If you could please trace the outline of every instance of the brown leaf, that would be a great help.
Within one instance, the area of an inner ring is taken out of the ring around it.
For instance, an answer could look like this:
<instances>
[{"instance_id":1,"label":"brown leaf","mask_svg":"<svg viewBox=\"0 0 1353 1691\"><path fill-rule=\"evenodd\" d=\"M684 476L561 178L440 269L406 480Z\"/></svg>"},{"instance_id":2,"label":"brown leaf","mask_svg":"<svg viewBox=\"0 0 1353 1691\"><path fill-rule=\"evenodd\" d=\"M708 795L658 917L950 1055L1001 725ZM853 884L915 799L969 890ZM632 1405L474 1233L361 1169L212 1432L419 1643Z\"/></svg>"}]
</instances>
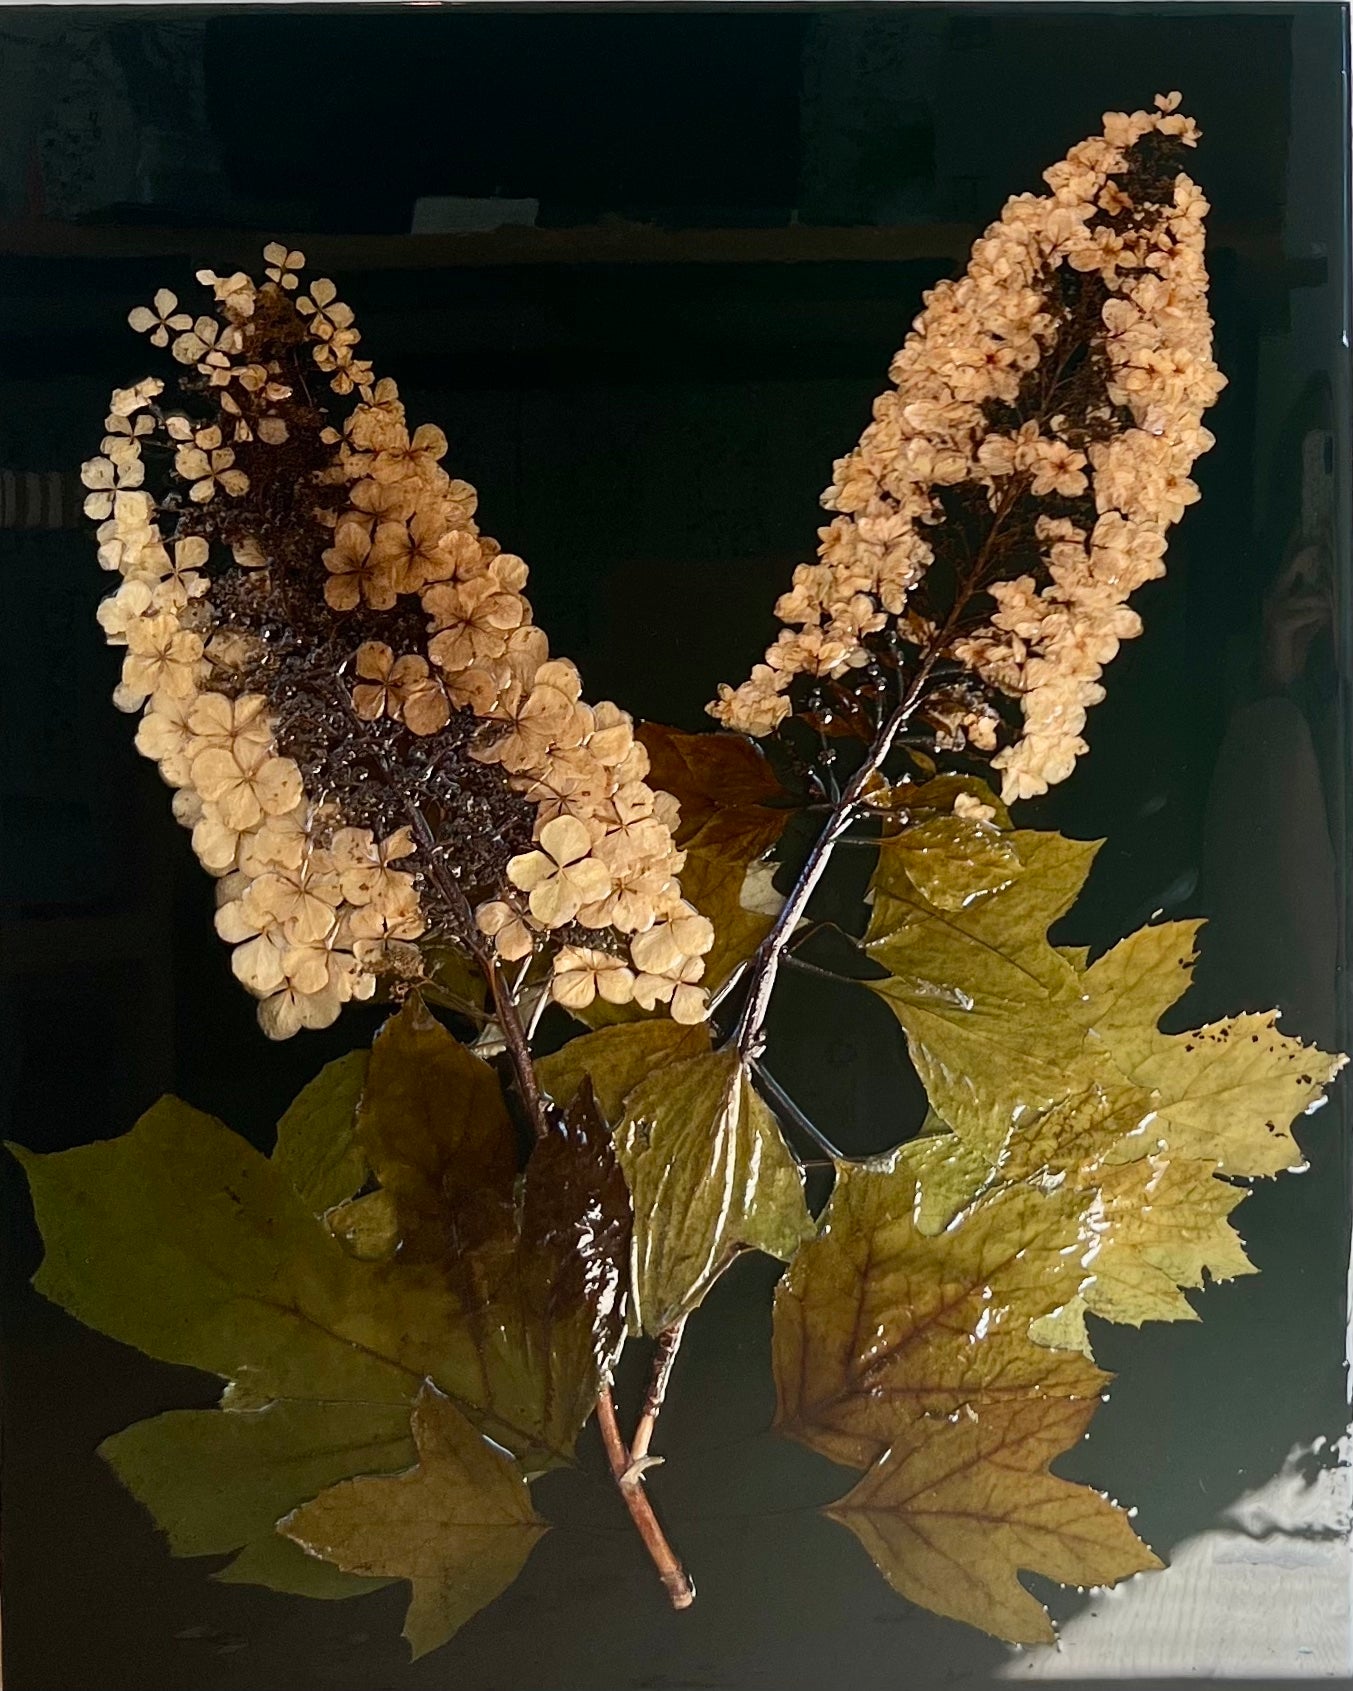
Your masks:
<instances>
[{"instance_id":1,"label":"brown leaf","mask_svg":"<svg viewBox=\"0 0 1353 1691\"><path fill-rule=\"evenodd\" d=\"M416 996L411 996L402 1009L383 1026L374 1043L358 1118L360 1142L371 1170L397 1207L404 1260L439 1260L446 1253L445 1216L472 1201L509 1198L516 1175L516 1139L496 1073L441 1026Z\"/></svg>"},{"instance_id":2,"label":"brown leaf","mask_svg":"<svg viewBox=\"0 0 1353 1691\"><path fill-rule=\"evenodd\" d=\"M715 926L715 943L705 960L704 985L716 992L738 966L755 951L770 928L772 917L766 914L764 890L749 874L779 839L794 812L789 796L762 752L750 740L732 733L689 734L650 723L642 726L638 734L650 755L652 784L676 795L682 806L677 842L687 853L681 876L682 894Z\"/></svg>"},{"instance_id":3,"label":"brown leaf","mask_svg":"<svg viewBox=\"0 0 1353 1691\"><path fill-rule=\"evenodd\" d=\"M547 1136L535 1146L525 1172L520 1223L525 1303L551 1337L551 1362L558 1366L562 1334L588 1335L592 1366L576 1369L585 1398L576 1413L584 1418L601 1383L609 1378L624 1338L628 1265L633 1219L630 1198L609 1127L599 1111L590 1081L585 1078L564 1114L552 1115Z\"/></svg>"},{"instance_id":4,"label":"brown leaf","mask_svg":"<svg viewBox=\"0 0 1353 1691\"><path fill-rule=\"evenodd\" d=\"M636 732L650 757L650 784L672 793L682 804L677 843L684 847L699 846L747 863L763 855L777 841L792 813L789 795L760 749L744 736L720 732L692 734L646 722Z\"/></svg>"},{"instance_id":5,"label":"brown leaf","mask_svg":"<svg viewBox=\"0 0 1353 1691\"><path fill-rule=\"evenodd\" d=\"M1125 1513L1094 1490L1051 1475L1048 1465L1082 1437L1098 1405L1095 1398L1027 1397L912 1423L847 1496L826 1511L856 1535L894 1588L913 1603L1016 1643L1051 1643L1056 1635L1044 1607L1018 1582L1024 1568L1069 1585L1106 1585L1162 1564L1135 1536Z\"/></svg>"},{"instance_id":6,"label":"brown leaf","mask_svg":"<svg viewBox=\"0 0 1353 1691\"><path fill-rule=\"evenodd\" d=\"M802 1245L776 1291L773 1340L779 1430L845 1465L868 1468L916 1418L1034 1397L1096 1397L1109 1378L1078 1353L1051 1353L1029 1338L1029 1323L1077 1295L1086 1277L1078 1225L1084 1200L1080 1195L1046 1194L1029 1187L1007 1188L979 1202L938 1238L923 1234L917 1225L918 1179L906 1148L866 1164L842 1165L817 1237Z\"/></svg>"},{"instance_id":7,"label":"brown leaf","mask_svg":"<svg viewBox=\"0 0 1353 1691\"><path fill-rule=\"evenodd\" d=\"M548 1525L533 1510L524 1478L512 1459L486 1442L449 1400L428 1384L415 1402L411 1419L419 1466L397 1477L349 1479L333 1486L280 1521L278 1529L308 1552L356 1575L409 1580L411 1595L404 1631L415 1658L445 1643L470 1618L511 1584Z\"/></svg>"}]
</instances>

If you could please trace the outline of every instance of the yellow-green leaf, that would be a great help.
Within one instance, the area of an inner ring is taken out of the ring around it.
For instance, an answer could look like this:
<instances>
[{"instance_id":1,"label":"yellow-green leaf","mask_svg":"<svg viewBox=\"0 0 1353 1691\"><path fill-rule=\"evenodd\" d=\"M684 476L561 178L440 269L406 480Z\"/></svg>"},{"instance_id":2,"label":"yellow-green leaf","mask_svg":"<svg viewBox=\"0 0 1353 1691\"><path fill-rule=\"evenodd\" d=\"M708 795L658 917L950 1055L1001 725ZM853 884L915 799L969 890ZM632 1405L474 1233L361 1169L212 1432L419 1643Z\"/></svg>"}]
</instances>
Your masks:
<instances>
[{"instance_id":1,"label":"yellow-green leaf","mask_svg":"<svg viewBox=\"0 0 1353 1691\"><path fill-rule=\"evenodd\" d=\"M357 1136L357 1109L366 1080L369 1052L358 1049L328 1064L300 1092L279 1121L273 1160L292 1184L303 1203L317 1215L349 1198L363 1186L368 1165Z\"/></svg>"},{"instance_id":2,"label":"yellow-green leaf","mask_svg":"<svg viewBox=\"0 0 1353 1691\"><path fill-rule=\"evenodd\" d=\"M889 849L917 891L938 910L962 909L980 896L1005 889L1022 871L1023 866L1011 840L992 824L951 814L930 816L905 828L890 842Z\"/></svg>"},{"instance_id":3,"label":"yellow-green leaf","mask_svg":"<svg viewBox=\"0 0 1353 1691\"><path fill-rule=\"evenodd\" d=\"M618 1123L626 1096L652 1071L673 1061L699 1054L708 1049L710 1037L707 1023L687 1027L662 1016L602 1029L575 1037L559 1050L536 1063L537 1074L543 1088L561 1106L568 1106L586 1077L591 1080L598 1105L608 1122Z\"/></svg>"},{"instance_id":4,"label":"yellow-green leaf","mask_svg":"<svg viewBox=\"0 0 1353 1691\"><path fill-rule=\"evenodd\" d=\"M29 1179L46 1250L35 1287L79 1319L164 1361L188 1365L239 1381L257 1395L406 1403L425 1374L436 1374L452 1306L416 1274L395 1279L382 1266L356 1262L302 1203L279 1168L215 1119L166 1097L122 1137L43 1157L15 1147Z\"/></svg>"},{"instance_id":5,"label":"yellow-green leaf","mask_svg":"<svg viewBox=\"0 0 1353 1691\"><path fill-rule=\"evenodd\" d=\"M1097 1407L1097 1400L1027 1397L912 1423L846 1497L826 1511L855 1534L893 1587L915 1604L1015 1643L1051 1643L1056 1636L1045 1609L1018 1581L1023 1568L1068 1585L1107 1585L1162 1564L1134 1534L1125 1513L1094 1490L1052 1475L1048 1465L1082 1437Z\"/></svg>"},{"instance_id":6,"label":"yellow-green leaf","mask_svg":"<svg viewBox=\"0 0 1353 1691\"><path fill-rule=\"evenodd\" d=\"M936 1112L979 1152L994 1159L1013 1127L1036 1116L1084 1081L1087 1039L1084 1025L1072 1012L1080 997L1076 971L1047 941L1047 928L1071 906L1097 849L1093 845L1025 831L998 837L1017 852L1022 871L999 888L976 894L958 908L942 908L929 901L911 876L904 844L907 831L882 846L872 885L874 907L865 945L869 955L889 972L887 978L869 983L902 1022L914 1064Z\"/></svg>"},{"instance_id":7,"label":"yellow-green leaf","mask_svg":"<svg viewBox=\"0 0 1353 1691\"><path fill-rule=\"evenodd\" d=\"M778 1429L843 1464L868 1468L917 1417L1037 1396L1095 1397L1108 1378L1079 1355L1053 1355L1030 1340L1029 1323L1078 1293L1085 1278L1078 1197L1021 1186L1005 1188L974 1205L944 1235L927 1237L916 1225L917 1179L904 1149L867 1164L841 1165L819 1236L801 1247L776 1291L773 1340Z\"/></svg>"},{"instance_id":8,"label":"yellow-green leaf","mask_svg":"<svg viewBox=\"0 0 1353 1691\"><path fill-rule=\"evenodd\" d=\"M771 1113L753 1089L748 1071L733 1049L682 1060L655 1071L630 1094L616 1144L633 1199L632 1325L655 1335L698 1304L711 1283L735 1252L746 1247L787 1259L813 1230L804 1200L802 1177Z\"/></svg>"},{"instance_id":9,"label":"yellow-green leaf","mask_svg":"<svg viewBox=\"0 0 1353 1691\"><path fill-rule=\"evenodd\" d=\"M1084 1018L1107 1044L1114 1058L1126 1074L1132 1075L1163 1037L1156 1028L1163 1013L1183 995L1191 983L1201 921L1193 920L1150 925L1126 937L1083 971Z\"/></svg>"},{"instance_id":10,"label":"yellow-green leaf","mask_svg":"<svg viewBox=\"0 0 1353 1691\"><path fill-rule=\"evenodd\" d=\"M359 1473L396 1473L415 1461L407 1405L292 1401L277 1401L249 1411L175 1410L136 1424L104 1441L99 1450L122 1482L153 1514L176 1556L234 1554L215 1577L230 1583L252 1583L305 1596L335 1598L360 1594L383 1582L359 1579L307 1556L275 1529L280 1517L337 1481Z\"/></svg>"},{"instance_id":11,"label":"yellow-green leaf","mask_svg":"<svg viewBox=\"0 0 1353 1691\"><path fill-rule=\"evenodd\" d=\"M689 846L681 873L681 894L714 925L714 943L705 958L705 971L701 984L716 992L736 969L757 950L773 923L773 916L765 912L764 889L756 877L757 860L733 854L727 846Z\"/></svg>"},{"instance_id":12,"label":"yellow-green leaf","mask_svg":"<svg viewBox=\"0 0 1353 1691\"><path fill-rule=\"evenodd\" d=\"M1244 1176L1271 1176L1298 1165L1303 1158L1290 1129L1296 1118L1321 1099L1324 1089L1346 1062L1277 1032L1277 1012L1244 1015L1160 1040L1151 1056L1134 1068L1134 1079L1160 1092L1164 1134L1171 1148L1181 1156L1214 1159L1221 1172Z\"/></svg>"},{"instance_id":13,"label":"yellow-green leaf","mask_svg":"<svg viewBox=\"0 0 1353 1691\"><path fill-rule=\"evenodd\" d=\"M412 1588L404 1632L415 1658L439 1646L511 1583L548 1526L533 1509L525 1479L511 1459L485 1441L451 1403L429 1386L421 1392L413 1408L412 1427L419 1465L399 1477L347 1479L285 1517L279 1529L308 1552L362 1577L406 1579Z\"/></svg>"}]
</instances>

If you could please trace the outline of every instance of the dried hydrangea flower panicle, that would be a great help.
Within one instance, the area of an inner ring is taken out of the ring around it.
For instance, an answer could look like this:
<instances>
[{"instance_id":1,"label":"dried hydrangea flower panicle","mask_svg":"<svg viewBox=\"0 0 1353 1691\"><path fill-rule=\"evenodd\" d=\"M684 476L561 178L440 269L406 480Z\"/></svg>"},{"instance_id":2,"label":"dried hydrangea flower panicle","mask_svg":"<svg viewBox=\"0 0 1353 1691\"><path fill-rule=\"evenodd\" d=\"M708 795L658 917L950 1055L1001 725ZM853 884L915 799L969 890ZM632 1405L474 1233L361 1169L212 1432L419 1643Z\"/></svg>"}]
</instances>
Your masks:
<instances>
[{"instance_id":1,"label":"dried hydrangea flower panicle","mask_svg":"<svg viewBox=\"0 0 1353 1691\"><path fill-rule=\"evenodd\" d=\"M822 503L836 516L820 533L818 562L800 566L775 609L786 626L745 683L720 687L709 712L727 727L758 737L777 731L794 713L797 677L845 689L855 669L877 687L874 658L893 660L897 640L914 648L906 679L939 670L931 686L957 692L942 666L956 663L970 671L969 707L944 710L944 743L994 755L1007 799L1033 795L1067 776L1084 750L1084 711L1102 696L1101 671L1141 622L1125 605L1132 590L1159 570L1165 532L1199 495L1187 472L1213 439L1199 419L1225 384L1212 359L1202 232L1207 203L1182 168L1183 153L1199 136L1171 93L1150 112L1105 114L1103 133L1079 144L1045 175L1050 193L1016 195L976 243L965 275L930 289L858 445L838 462ZM1020 727L995 735L1002 699L1019 706Z\"/></svg>"},{"instance_id":2,"label":"dried hydrangea flower panicle","mask_svg":"<svg viewBox=\"0 0 1353 1691\"><path fill-rule=\"evenodd\" d=\"M265 281L201 270L213 310L194 317L166 293L134 321L184 366L182 409L165 409L156 377L114 393L101 455L84 469L103 564L126 578L99 616L108 638L127 649L118 703L144 713L137 744L158 763L203 867L232 889L219 925L237 949L235 972L261 998L260 1021L275 1038L331 1020L338 1003L373 990L372 964L410 980L409 948L427 936L515 961L543 948L562 992L579 995L577 951L604 953L605 993L623 992L630 937L680 913L674 801L646 787L647 762L623 710L583 702L581 677L532 624L525 563L477 530L475 489L445 471L446 437L434 424L411 425L394 383L357 358L354 316L327 279L300 286L301 256L279 241L265 251ZM655 978L660 999L694 1009L701 954L691 952ZM314 365L350 407L337 419L312 400ZM143 447L154 450L166 475L149 486Z\"/></svg>"}]
</instances>

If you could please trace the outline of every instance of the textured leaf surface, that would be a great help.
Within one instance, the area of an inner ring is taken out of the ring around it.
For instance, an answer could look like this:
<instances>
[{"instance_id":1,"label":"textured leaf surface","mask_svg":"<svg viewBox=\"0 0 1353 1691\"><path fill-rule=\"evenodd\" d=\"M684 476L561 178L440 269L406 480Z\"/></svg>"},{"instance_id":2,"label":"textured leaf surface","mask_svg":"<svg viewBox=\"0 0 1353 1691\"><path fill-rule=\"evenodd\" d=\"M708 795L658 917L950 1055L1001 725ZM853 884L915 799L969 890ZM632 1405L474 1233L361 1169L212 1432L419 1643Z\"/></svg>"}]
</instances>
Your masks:
<instances>
[{"instance_id":1,"label":"textured leaf surface","mask_svg":"<svg viewBox=\"0 0 1353 1691\"><path fill-rule=\"evenodd\" d=\"M698 1304L713 1279L737 1249L752 1248L786 1259L812 1231L799 1171L769 1110L752 1089L748 1072L733 1050L687 1059L655 1071L631 1093L617 1137L618 1151L633 1198L635 1222L632 1261L633 1325L655 1335Z\"/></svg>"},{"instance_id":2,"label":"textured leaf surface","mask_svg":"<svg viewBox=\"0 0 1353 1691\"><path fill-rule=\"evenodd\" d=\"M1164 1037L1157 1030L1158 1021L1191 985L1201 921L1193 920L1150 925L1128 936L1087 967L1081 959L1084 1018L1104 1040L1118 1065L1129 1075L1150 1056Z\"/></svg>"},{"instance_id":3,"label":"textured leaf surface","mask_svg":"<svg viewBox=\"0 0 1353 1691\"><path fill-rule=\"evenodd\" d=\"M358 1049L328 1064L301 1091L279 1121L273 1160L285 1175L307 1208L318 1214L349 1199L362 1186L367 1174L367 1164L357 1134L357 1110L366 1081L369 1053Z\"/></svg>"},{"instance_id":4,"label":"textured leaf surface","mask_svg":"<svg viewBox=\"0 0 1353 1691\"><path fill-rule=\"evenodd\" d=\"M361 1145L373 1173L395 1202L400 1219L403 1253L410 1259L437 1259L445 1252L444 1216L483 1194L509 1195L516 1173L516 1139L495 1070L452 1037L414 995L383 1027L374 1042L358 1120Z\"/></svg>"},{"instance_id":5,"label":"textured leaf surface","mask_svg":"<svg viewBox=\"0 0 1353 1691\"><path fill-rule=\"evenodd\" d=\"M287 1516L281 1529L305 1550L353 1574L376 1579L398 1578L410 1581L411 1593L404 1631L415 1658L444 1643L470 1618L511 1584L547 1525L532 1509L527 1484L511 1459L488 1444L449 1400L427 1387L415 1402L411 1426L419 1460L416 1468L395 1478L349 1478Z\"/></svg>"},{"instance_id":6,"label":"textured leaf surface","mask_svg":"<svg viewBox=\"0 0 1353 1691\"><path fill-rule=\"evenodd\" d=\"M515 1452L532 1471L566 1460L615 1354L623 1324L623 1276L629 1248L630 1203L610 1134L585 1085L532 1153L519 1189L515 1174L515 1139L495 1072L449 1037L418 1004L411 1003L378 1035L360 1115L365 1153L394 1209L400 1265L421 1264L438 1282L456 1313L445 1335L443 1371L470 1385L452 1392L489 1434Z\"/></svg>"},{"instance_id":7,"label":"textured leaf surface","mask_svg":"<svg viewBox=\"0 0 1353 1691\"><path fill-rule=\"evenodd\" d=\"M134 1425L106 1440L99 1449L124 1485L151 1511L177 1556L233 1553L233 1560L215 1576L230 1583L252 1583L311 1597L348 1597L372 1589L381 1582L356 1578L309 1556L275 1530L278 1519L328 1486L357 1473L396 1473L415 1461L407 1405L282 1401L249 1411L172 1411Z\"/></svg>"},{"instance_id":8,"label":"textured leaf surface","mask_svg":"<svg viewBox=\"0 0 1353 1691\"><path fill-rule=\"evenodd\" d=\"M981 896L1007 887L1024 869L1013 843L992 824L950 814L928 817L903 830L889 848L916 890L938 910L960 909Z\"/></svg>"},{"instance_id":9,"label":"textured leaf surface","mask_svg":"<svg viewBox=\"0 0 1353 1691\"><path fill-rule=\"evenodd\" d=\"M1034 1397L1096 1397L1109 1378L1077 1353L1055 1354L1032 1342L1028 1324L1077 1294L1085 1278L1078 1198L1024 1187L1004 1189L974 1206L953 1229L934 1238L916 1226L917 1178L904 1151L869 1164L842 1166L817 1238L802 1246L776 1292L773 1350L780 1430L847 1466L869 1467L917 1418Z\"/></svg>"},{"instance_id":10,"label":"textured leaf surface","mask_svg":"<svg viewBox=\"0 0 1353 1691\"><path fill-rule=\"evenodd\" d=\"M215 1119L166 1097L121 1138L47 1156L16 1149L29 1178L46 1252L34 1285L79 1319L164 1361L189 1365L241 1382L252 1396L407 1402L425 1375L442 1375L443 1335L454 1322L454 1309L425 1278L355 1261L302 1203L278 1167Z\"/></svg>"},{"instance_id":11,"label":"textured leaf surface","mask_svg":"<svg viewBox=\"0 0 1353 1691\"><path fill-rule=\"evenodd\" d=\"M721 851L748 862L762 855L777 841L791 813L788 794L759 747L741 735L719 732L692 734L653 723L643 723L637 733L650 757L650 784L673 794L682 805L676 843Z\"/></svg>"},{"instance_id":12,"label":"textured leaf surface","mask_svg":"<svg viewBox=\"0 0 1353 1691\"><path fill-rule=\"evenodd\" d=\"M1134 1535L1125 1513L1093 1490L1051 1475L1048 1464L1081 1438L1097 1404L1063 1397L997 1404L910 1426L850 1493L827 1512L856 1535L893 1586L912 1602L1016 1643L1051 1643L1055 1635L1044 1607L1018 1582L1023 1568L1067 1584L1109 1584L1162 1564Z\"/></svg>"},{"instance_id":13,"label":"textured leaf surface","mask_svg":"<svg viewBox=\"0 0 1353 1691\"><path fill-rule=\"evenodd\" d=\"M983 888L980 872L965 903L960 878L945 882L952 907L939 907L926 898L909 871L904 833L881 848L872 887L874 906L865 944L870 956L888 970L888 979L869 983L888 1003L905 1029L912 1058L936 1112L977 1149L994 1159L1014 1125L1036 1115L1064 1096L1084 1068L1087 1030L1072 1012L1080 987L1073 967L1047 942L1047 928L1071 906L1089 868L1096 847L1024 831L998 837L1017 852L1022 870L999 889Z\"/></svg>"},{"instance_id":14,"label":"textured leaf surface","mask_svg":"<svg viewBox=\"0 0 1353 1691\"><path fill-rule=\"evenodd\" d=\"M599 1108L608 1122L619 1123L625 1098L650 1072L670 1062L707 1052L710 1039L708 1025L683 1026L664 1016L604 1028L575 1038L536 1065L540 1083L561 1107L570 1104L585 1078L590 1079Z\"/></svg>"}]
</instances>

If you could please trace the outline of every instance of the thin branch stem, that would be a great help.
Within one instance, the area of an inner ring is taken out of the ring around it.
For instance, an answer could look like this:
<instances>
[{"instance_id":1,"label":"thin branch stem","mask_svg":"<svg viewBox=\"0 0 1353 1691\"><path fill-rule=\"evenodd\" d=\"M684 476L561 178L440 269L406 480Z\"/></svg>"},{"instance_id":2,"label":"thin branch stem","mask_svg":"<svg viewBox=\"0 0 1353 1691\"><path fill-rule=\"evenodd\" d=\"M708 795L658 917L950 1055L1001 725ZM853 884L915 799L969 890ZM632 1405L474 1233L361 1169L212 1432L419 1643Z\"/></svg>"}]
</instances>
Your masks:
<instances>
[{"instance_id":1,"label":"thin branch stem","mask_svg":"<svg viewBox=\"0 0 1353 1691\"><path fill-rule=\"evenodd\" d=\"M857 978L810 963L791 951L786 951L781 960L782 964L799 972L811 974L838 984L866 984Z\"/></svg>"},{"instance_id":2,"label":"thin branch stem","mask_svg":"<svg viewBox=\"0 0 1353 1691\"><path fill-rule=\"evenodd\" d=\"M630 1462L632 1470L639 1464L648 1464L648 1453L656 1423L662 1408L674 1363L683 1338L687 1317L683 1315L657 1339L649 1386L642 1413L630 1446Z\"/></svg>"},{"instance_id":3,"label":"thin branch stem","mask_svg":"<svg viewBox=\"0 0 1353 1691\"><path fill-rule=\"evenodd\" d=\"M756 1060L752 1065L753 1071L762 1087L780 1111L786 1116L809 1138L834 1161L845 1161L845 1156L819 1129L760 1061Z\"/></svg>"},{"instance_id":4,"label":"thin branch stem","mask_svg":"<svg viewBox=\"0 0 1353 1691\"><path fill-rule=\"evenodd\" d=\"M630 1452L620 1431L610 1387L604 1385L597 1399L597 1419L612 1476L643 1543L662 1581L674 1609L683 1610L694 1602L695 1588L667 1540L643 1486L641 1473L634 1473Z\"/></svg>"},{"instance_id":5,"label":"thin branch stem","mask_svg":"<svg viewBox=\"0 0 1353 1691\"><path fill-rule=\"evenodd\" d=\"M998 534L1023 489L1025 478L1012 477L985 537L941 627L934 634L905 692L851 779L833 805L794 886L774 924L753 958L750 984L743 1010L730 1041L744 1060L755 1060L765 1047L765 1021L784 949L828 866L833 852L862 806L864 793L886 760L898 738L921 703L932 672L940 660L969 599L979 589Z\"/></svg>"}]
</instances>

